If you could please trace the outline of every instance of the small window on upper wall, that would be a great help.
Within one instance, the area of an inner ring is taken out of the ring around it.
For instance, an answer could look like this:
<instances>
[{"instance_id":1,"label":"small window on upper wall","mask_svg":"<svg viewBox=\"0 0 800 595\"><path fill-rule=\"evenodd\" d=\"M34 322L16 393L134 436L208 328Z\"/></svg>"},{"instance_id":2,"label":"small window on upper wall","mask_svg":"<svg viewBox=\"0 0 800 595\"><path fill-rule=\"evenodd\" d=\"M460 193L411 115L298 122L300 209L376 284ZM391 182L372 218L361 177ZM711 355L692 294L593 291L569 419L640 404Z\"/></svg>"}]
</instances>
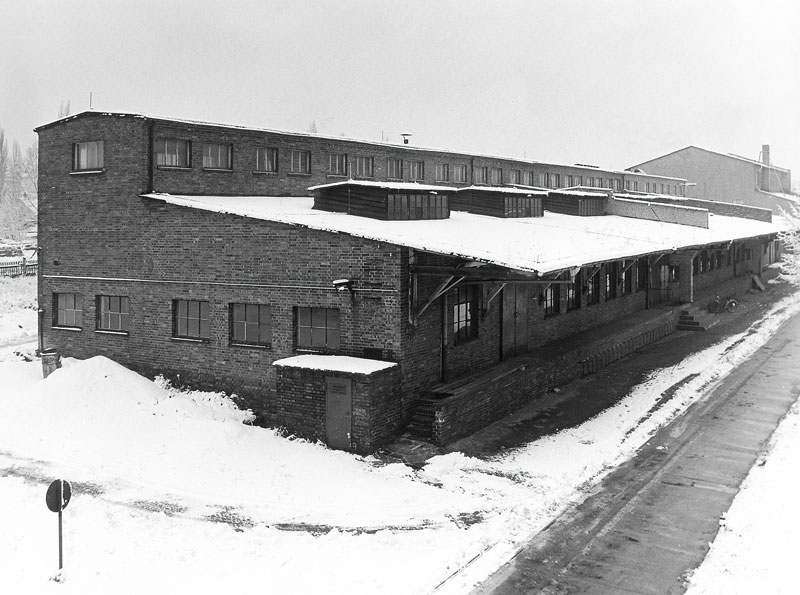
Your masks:
<instances>
[{"instance_id":1,"label":"small window on upper wall","mask_svg":"<svg viewBox=\"0 0 800 595\"><path fill-rule=\"evenodd\" d=\"M387 179L403 180L403 160L396 158L387 158Z\"/></svg>"},{"instance_id":2,"label":"small window on upper wall","mask_svg":"<svg viewBox=\"0 0 800 595\"><path fill-rule=\"evenodd\" d=\"M474 182L477 184L487 184L489 179L489 168L486 166L478 166L474 168Z\"/></svg>"},{"instance_id":3,"label":"small window on upper wall","mask_svg":"<svg viewBox=\"0 0 800 595\"><path fill-rule=\"evenodd\" d=\"M354 167L353 176L361 178L372 178L374 175L374 161L373 157L361 156L356 156L353 161Z\"/></svg>"},{"instance_id":4,"label":"small window on upper wall","mask_svg":"<svg viewBox=\"0 0 800 595\"><path fill-rule=\"evenodd\" d=\"M191 167L190 150L190 141L178 139L166 138L162 139L158 139L154 144L155 161L157 166L172 167Z\"/></svg>"},{"instance_id":5,"label":"small window on upper wall","mask_svg":"<svg viewBox=\"0 0 800 595\"><path fill-rule=\"evenodd\" d=\"M492 185L502 185L503 181L503 170L500 168L490 168L490 180Z\"/></svg>"},{"instance_id":6,"label":"small window on upper wall","mask_svg":"<svg viewBox=\"0 0 800 595\"><path fill-rule=\"evenodd\" d=\"M445 163L437 163L435 171L436 177L436 181L442 182L446 182L450 180L450 173L449 164Z\"/></svg>"},{"instance_id":7,"label":"small window on upper wall","mask_svg":"<svg viewBox=\"0 0 800 595\"><path fill-rule=\"evenodd\" d=\"M467 165L456 165L453 169L453 182L458 183L467 183Z\"/></svg>"},{"instance_id":8,"label":"small window on upper wall","mask_svg":"<svg viewBox=\"0 0 800 595\"><path fill-rule=\"evenodd\" d=\"M60 327L80 328L82 325L82 295L77 293L53 293L53 326Z\"/></svg>"},{"instance_id":9,"label":"small window on upper wall","mask_svg":"<svg viewBox=\"0 0 800 595\"><path fill-rule=\"evenodd\" d=\"M102 170L104 166L104 145L103 141L94 141L90 142L73 143L73 171L93 171Z\"/></svg>"},{"instance_id":10,"label":"small window on upper wall","mask_svg":"<svg viewBox=\"0 0 800 595\"><path fill-rule=\"evenodd\" d=\"M203 167L209 169L215 169L232 170L232 145L228 144L207 144L203 146Z\"/></svg>"},{"instance_id":11,"label":"small window on upper wall","mask_svg":"<svg viewBox=\"0 0 800 595\"><path fill-rule=\"evenodd\" d=\"M296 174L311 174L311 152L303 150L291 150L291 173Z\"/></svg>"},{"instance_id":12,"label":"small window on upper wall","mask_svg":"<svg viewBox=\"0 0 800 595\"><path fill-rule=\"evenodd\" d=\"M98 295L96 299L97 327L98 330L125 332L129 332L129 298L125 296L114 296Z\"/></svg>"},{"instance_id":13,"label":"small window on upper wall","mask_svg":"<svg viewBox=\"0 0 800 595\"><path fill-rule=\"evenodd\" d=\"M277 173L278 169L278 150L275 148L256 148L256 164L255 171L270 173Z\"/></svg>"},{"instance_id":14,"label":"small window on upper wall","mask_svg":"<svg viewBox=\"0 0 800 595\"><path fill-rule=\"evenodd\" d=\"M520 184L520 170L509 170L508 174L508 178L507 182L510 184Z\"/></svg>"},{"instance_id":15,"label":"small window on upper wall","mask_svg":"<svg viewBox=\"0 0 800 595\"><path fill-rule=\"evenodd\" d=\"M347 176L347 155L343 153L329 153L329 164L328 173L331 175Z\"/></svg>"},{"instance_id":16,"label":"small window on upper wall","mask_svg":"<svg viewBox=\"0 0 800 595\"><path fill-rule=\"evenodd\" d=\"M535 181L534 173L531 171L526 171L524 174L524 179L523 184L529 186L533 186L535 185L534 181Z\"/></svg>"}]
</instances>

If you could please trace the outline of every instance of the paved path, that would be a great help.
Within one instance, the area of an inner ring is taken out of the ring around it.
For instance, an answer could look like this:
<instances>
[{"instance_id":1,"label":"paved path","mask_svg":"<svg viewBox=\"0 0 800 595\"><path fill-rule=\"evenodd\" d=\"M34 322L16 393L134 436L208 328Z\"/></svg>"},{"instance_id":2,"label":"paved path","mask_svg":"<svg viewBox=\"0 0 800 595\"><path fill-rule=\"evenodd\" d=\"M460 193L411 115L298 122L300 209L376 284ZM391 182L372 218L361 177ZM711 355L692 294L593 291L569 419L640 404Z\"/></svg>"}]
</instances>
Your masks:
<instances>
[{"instance_id":1,"label":"paved path","mask_svg":"<svg viewBox=\"0 0 800 595\"><path fill-rule=\"evenodd\" d=\"M473 593L515 594L524 593L668 594L684 592L683 577L702 561L719 528L719 519L728 509L744 477L763 452L767 440L800 393L800 315L787 322L770 341L683 416L661 430L643 447L637 456L608 476L588 499L536 536L520 554Z\"/></svg>"}]
</instances>

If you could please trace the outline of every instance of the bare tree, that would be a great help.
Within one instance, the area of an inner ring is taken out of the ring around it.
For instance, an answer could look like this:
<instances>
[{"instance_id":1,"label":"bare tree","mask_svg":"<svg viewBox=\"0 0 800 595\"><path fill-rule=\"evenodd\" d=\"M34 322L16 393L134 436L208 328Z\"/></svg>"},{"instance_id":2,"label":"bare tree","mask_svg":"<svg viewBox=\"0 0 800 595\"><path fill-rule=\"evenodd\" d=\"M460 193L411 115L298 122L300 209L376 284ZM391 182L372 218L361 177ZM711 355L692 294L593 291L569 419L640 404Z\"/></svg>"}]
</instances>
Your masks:
<instances>
[{"instance_id":1,"label":"bare tree","mask_svg":"<svg viewBox=\"0 0 800 595\"><path fill-rule=\"evenodd\" d=\"M2 202L5 184L5 176L7 168L8 153L8 149L3 128L0 125L0 202Z\"/></svg>"},{"instance_id":2,"label":"bare tree","mask_svg":"<svg viewBox=\"0 0 800 595\"><path fill-rule=\"evenodd\" d=\"M60 118L66 117L70 115L70 101L66 99L66 102L62 101L60 105L58 116Z\"/></svg>"},{"instance_id":3,"label":"bare tree","mask_svg":"<svg viewBox=\"0 0 800 595\"><path fill-rule=\"evenodd\" d=\"M317 125L315 120L312 120L308 127L307 131L310 133L317 133L318 131Z\"/></svg>"},{"instance_id":4,"label":"bare tree","mask_svg":"<svg viewBox=\"0 0 800 595\"><path fill-rule=\"evenodd\" d=\"M790 211L783 211L782 215L789 223L788 229L778 233L778 238L781 242L782 254L782 276L794 284L800 286L800 208L793 206Z\"/></svg>"},{"instance_id":5,"label":"bare tree","mask_svg":"<svg viewBox=\"0 0 800 595\"><path fill-rule=\"evenodd\" d=\"M38 143L34 142L26 151L22 163L22 173L27 186L31 189L34 195L33 201L36 201L38 194ZM31 206L35 207L35 202Z\"/></svg>"}]
</instances>

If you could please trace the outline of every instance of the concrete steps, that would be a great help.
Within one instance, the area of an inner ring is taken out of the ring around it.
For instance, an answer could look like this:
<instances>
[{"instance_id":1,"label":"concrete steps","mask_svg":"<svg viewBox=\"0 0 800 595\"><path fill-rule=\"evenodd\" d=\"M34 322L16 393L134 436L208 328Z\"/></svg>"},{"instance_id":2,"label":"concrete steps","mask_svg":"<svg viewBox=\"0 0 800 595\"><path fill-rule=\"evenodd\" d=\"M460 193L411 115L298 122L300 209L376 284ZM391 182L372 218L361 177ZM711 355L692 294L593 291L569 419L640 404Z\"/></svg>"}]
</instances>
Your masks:
<instances>
[{"instance_id":1,"label":"concrete steps","mask_svg":"<svg viewBox=\"0 0 800 595\"><path fill-rule=\"evenodd\" d=\"M416 410L413 417L406 430L410 435L423 440L431 440L433 437L433 424L435 416L433 403L429 400L425 399L420 399Z\"/></svg>"},{"instance_id":2,"label":"concrete steps","mask_svg":"<svg viewBox=\"0 0 800 595\"><path fill-rule=\"evenodd\" d=\"M705 308L698 306L691 306L681 310L676 328L677 330L704 331L716 324L719 320L716 315L708 313Z\"/></svg>"}]
</instances>

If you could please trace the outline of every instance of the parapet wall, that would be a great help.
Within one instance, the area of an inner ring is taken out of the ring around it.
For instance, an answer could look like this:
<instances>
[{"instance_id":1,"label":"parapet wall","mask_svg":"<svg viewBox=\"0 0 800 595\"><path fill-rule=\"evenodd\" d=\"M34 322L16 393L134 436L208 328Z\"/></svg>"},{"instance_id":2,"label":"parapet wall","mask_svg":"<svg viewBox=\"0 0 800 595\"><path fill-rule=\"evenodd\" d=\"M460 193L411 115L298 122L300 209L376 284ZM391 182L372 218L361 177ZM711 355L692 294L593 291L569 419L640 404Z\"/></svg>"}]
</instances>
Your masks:
<instances>
[{"instance_id":1,"label":"parapet wall","mask_svg":"<svg viewBox=\"0 0 800 595\"><path fill-rule=\"evenodd\" d=\"M633 218L657 221L699 227L708 229L708 210L686 205L666 204L634 199L626 199L613 197L607 204L607 214Z\"/></svg>"}]
</instances>

